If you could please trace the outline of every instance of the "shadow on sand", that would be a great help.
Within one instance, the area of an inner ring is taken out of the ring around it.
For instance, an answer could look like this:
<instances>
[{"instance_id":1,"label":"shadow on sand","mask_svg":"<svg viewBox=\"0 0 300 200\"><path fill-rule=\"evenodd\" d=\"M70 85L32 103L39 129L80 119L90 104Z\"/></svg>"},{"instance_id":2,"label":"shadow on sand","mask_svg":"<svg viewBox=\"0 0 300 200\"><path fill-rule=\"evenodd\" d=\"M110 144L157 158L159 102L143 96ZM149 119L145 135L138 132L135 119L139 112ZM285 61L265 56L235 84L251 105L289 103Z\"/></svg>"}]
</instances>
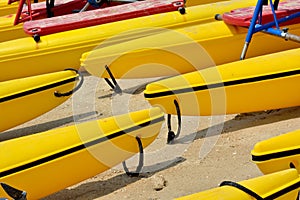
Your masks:
<instances>
[{"instance_id":1,"label":"shadow on sand","mask_svg":"<svg viewBox=\"0 0 300 200\"><path fill-rule=\"evenodd\" d=\"M65 189L54 194L44 198L43 200L70 199L81 199L90 200L98 198L107 195L128 185L138 181L143 178L149 178L158 172L176 166L176 165L185 161L185 159L181 157L177 157L177 158L153 165L149 166L144 166L143 169L146 173L142 173L137 177L132 177L128 176L125 172L112 177L106 180L102 180L85 183L71 189Z\"/></svg>"},{"instance_id":2,"label":"shadow on sand","mask_svg":"<svg viewBox=\"0 0 300 200\"><path fill-rule=\"evenodd\" d=\"M252 127L275 123L281 121L287 120L300 117L300 107L293 107L291 108L281 109L277 110L257 112L240 114L234 118L223 123L217 124L207 128L185 136L178 138L175 143L180 143L193 142L190 140L196 140L207 137L214 136L220 134L225 134L236 131ZM207 134L209 129L216 130L215 133Z\"/></svg>"}]
</instances>

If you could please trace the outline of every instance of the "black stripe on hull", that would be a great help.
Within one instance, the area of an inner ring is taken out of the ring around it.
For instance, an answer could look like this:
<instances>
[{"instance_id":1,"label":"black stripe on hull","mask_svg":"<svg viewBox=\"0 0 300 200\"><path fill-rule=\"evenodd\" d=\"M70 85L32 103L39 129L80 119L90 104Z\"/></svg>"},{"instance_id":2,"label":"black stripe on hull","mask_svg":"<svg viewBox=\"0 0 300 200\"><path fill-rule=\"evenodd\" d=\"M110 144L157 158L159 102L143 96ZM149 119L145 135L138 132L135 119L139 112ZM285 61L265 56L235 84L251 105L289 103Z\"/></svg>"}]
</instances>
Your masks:
<instances>
[{"instance_id":1,"label":"black stripe on hull","mask_svg":"<svg viewBox=\"0 0 300 200\"><path fill-rule=\"evenodd\" d=\"M19 98L36 93L44 91L50 89L60 86L76 81L78 77L71 77L73 78L66 79L59 82L57 82L47 85L37 88L31 89L33 90L29 90L19 93L8 96L6 96L2 98L0 98L0 103L1 103L12 100Z\"/></svg>"},{"instance_id":2,"label":"black stripe on hull","mask_svg":"<svg viewBox=\"0 0 300 200\"><path fill-rule=\"evenodd\" d=\"M298 149L294 149L285 151L277 152L269 154L262 155L258 156L252 155L252 160L258 162L267 161L269 160L281 158L290 156L299 155L300 155L300 148L296 148Z\"/></svg>"},{"instance_id":3,"label":"black stripe on hull","mask_svg":"<svg viewBox=\"0 0 300 200\"><path fill-rule=\"evenodd\" d=\"M176 90L172 90L161 92L148 94L144 93L145 98L156 98L160 97L173 95L178 94L193 92L217 88L242 84L250 83L268 80L286 77L300 74L300 70L295 70L291 71L273 74L249 78L235 80L231 81L215 83L215 84L206 85L202 85L188 88L184 88Z\"/></svg>"},{"instance_id":4,"label":"black stripe on hull","mask_svg":"<svg viewBox=\"0 0 300 200\"><path fill-rule=\"evenodd\" d=\"M22 171L51 161L68 155L84 149L101 143L118 137L142 128L147 126L151 124L154 124L165 120L163 116L162 117L147 121L136 126L123 130L116 132L105 137L99 138L94 140L71 148L57 153L26 164L17 167L4 171L0 172L0 178L17 173Z\"/></svg>"},{"instance_id":5,"label":"black stripe on hull","mask_svg":"<svg viewBox=\"0 0 300 200\"><path fill-rule=\"evenodd\" d=\"M298 190L298 189L300 186L300 181L299 181L295 183L272 194L271 195L264 198L262 199L267 200L273 200L282 196L294 190Z\"/></svg>"}]
</instances>

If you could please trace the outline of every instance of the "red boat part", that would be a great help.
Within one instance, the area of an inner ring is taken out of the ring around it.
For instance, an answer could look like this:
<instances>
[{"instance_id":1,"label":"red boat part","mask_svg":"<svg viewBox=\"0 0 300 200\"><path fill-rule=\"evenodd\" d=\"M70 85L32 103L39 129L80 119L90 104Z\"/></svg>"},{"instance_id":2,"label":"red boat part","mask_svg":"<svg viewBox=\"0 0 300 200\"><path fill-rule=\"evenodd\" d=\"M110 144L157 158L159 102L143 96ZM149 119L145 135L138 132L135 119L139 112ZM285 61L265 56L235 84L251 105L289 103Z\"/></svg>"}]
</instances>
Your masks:
<instances>
[{"instance_id":1,"label":"red boat part","mask_svg":"<svg viewBox=\"0 0 300 200\"><path fill-rule=\"evenodd\" d=\"M49 18L40 20L29 21L24 23L23 28L26 33L30 35L46 35L58 32L66 31L81 28L112 22L154 14L173 11L179 10L184 11L184 0L147 0L145 1L139 1L132 3L126 4L100 9L78 13L75 13L71 15L66 15L53 18Z\"/></svg>"},{"instance_id":2,"label":"red boat part","mask_svg":"<svg viewBox=\"0 0 300 200\"><path fill-rule=\"evenodd\" d=\"M246 27L250 27L250 22L252 18L254 12L255 6L251 7L243 8L233 10L230 12L224 13L222 16L223 21L228 24ZM285 17L295 13L300 12L300 0L287 0L289 1L284 1L279 3L278 8L276 11L276 15L277 19ZM264 6L263 8L262 19L261 24L266 24L266 23L274 21L274 19L272 11L270 7L268 6ZM290 24L300 23L300 18L295 18L295 19L288 21L284 23L285 25Z\"/></svg>"},{"instance_id":3,"label":"red boat part","mask_svg":"<svg viewBox=\"0 0 300 200\"><path fill-rule=\"evenodd\" d=\"M54 1L54 5L47 5L47 1L33 4L30 3L30 0L20 0L20 1L17 13L15 18L14 25L27 21L47 18L49 14L48 15L49 10L55 18L55 16L60 16L68 14L72 14L74 10L80 10L86 5L87 1L88 0L56 0ZM113 1L109 2L111 3L104 3L101 7L101 8L105 7L118 5L123 4L123 2ZM90 6L86 9L89 10L93 10L98 8L91 6ZM27 5L23 5L26 3L27 1Z\"/></svg>"}]
</instances>

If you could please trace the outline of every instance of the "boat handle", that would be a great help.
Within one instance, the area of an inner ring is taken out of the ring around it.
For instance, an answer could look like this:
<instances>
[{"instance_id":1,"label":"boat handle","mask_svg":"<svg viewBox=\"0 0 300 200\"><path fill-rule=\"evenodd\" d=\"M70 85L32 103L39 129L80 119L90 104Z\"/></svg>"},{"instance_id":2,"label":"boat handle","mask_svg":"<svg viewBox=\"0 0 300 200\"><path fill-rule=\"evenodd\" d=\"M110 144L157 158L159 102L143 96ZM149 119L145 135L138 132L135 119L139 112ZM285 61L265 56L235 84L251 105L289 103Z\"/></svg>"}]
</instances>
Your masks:
<instances>
[{"instance_id":1,"label":"boat handle","mask_svg":"<svg viewBox=\"0 0 300 200\"><path fill-rule=\"evenodd\" d=\"M64 93L60 93L57 91L54 92L55 97L62 97L69 96L76 92L82 85L84 80L84 78L82 74L82 73L75 69L71 68L68 68L64 70L68 70L75 71L79 76L80 81L79 82L77 86L72 90L68 92Z\"/></svg>"}]
</instances>

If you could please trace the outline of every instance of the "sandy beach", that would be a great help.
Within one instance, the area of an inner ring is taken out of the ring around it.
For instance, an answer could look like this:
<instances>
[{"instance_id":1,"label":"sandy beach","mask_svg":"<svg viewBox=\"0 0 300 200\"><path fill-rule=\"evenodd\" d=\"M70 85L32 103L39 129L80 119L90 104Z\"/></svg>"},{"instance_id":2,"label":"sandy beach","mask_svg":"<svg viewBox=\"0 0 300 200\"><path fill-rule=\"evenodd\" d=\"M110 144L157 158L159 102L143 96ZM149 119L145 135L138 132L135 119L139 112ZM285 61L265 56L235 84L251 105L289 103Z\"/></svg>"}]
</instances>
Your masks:
<instances>
[{"instance_id":1,"label":"sandy beach","mask_svg":"<svg viewBox=\"0 0 300 200\"><path fill-rule=\"evenodd\" d=\"M224 180L239 181L263 175L251 160L251 151L256 143L271 137L300 129L300 107L284 109L243 114L208 117L183 117L181 134L172 145L166 144L167 134L166 124L163 126L157 139L145 151L145 164L142 172L139 177L130 177L125 174L121 166L116 166L109 170L96 176L44 198L44 200L65 199L97 199L101 200L122 199L172 199L216 187ZM103 80L85 73L85 81L83 87L66 102L47 113L33 120L5 132L0 137L1 141L30 134L34 134L48 130L96 119L151 107L143 97L143 89L149 80L135 81L119 81L123 91L122 95L115 94ZM126 162L130 169L134 170L139 158L136 156ZM177 118L173 116L175 125Z\"/></svg>"}]
</instances>

